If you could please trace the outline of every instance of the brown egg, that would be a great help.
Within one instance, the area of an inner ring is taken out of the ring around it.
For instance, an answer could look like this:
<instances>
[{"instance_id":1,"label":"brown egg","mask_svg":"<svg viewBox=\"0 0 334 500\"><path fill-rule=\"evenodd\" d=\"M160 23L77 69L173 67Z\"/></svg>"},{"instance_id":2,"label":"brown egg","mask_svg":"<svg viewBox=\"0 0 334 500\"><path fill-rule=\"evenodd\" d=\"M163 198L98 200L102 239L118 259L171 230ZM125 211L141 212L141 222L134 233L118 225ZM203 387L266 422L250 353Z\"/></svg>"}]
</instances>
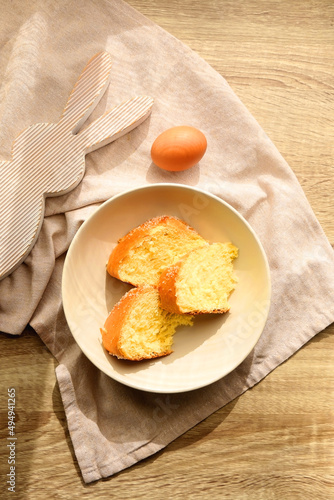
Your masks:
<instances>
[{"instance_id":1,"label":"brown egg","mask_svg":"<svg viewBox=\"0 0 334 500\"><path fill-rule=\"evenodd\" d=\"M161 168L170 171L182 171L190 168L198 163L205 153L207 148L207 141L205 135L199 130L190 126L176 126L161 133L154 142L151 149L151 156L154 163Z\"/></svg>"}]
</instances>

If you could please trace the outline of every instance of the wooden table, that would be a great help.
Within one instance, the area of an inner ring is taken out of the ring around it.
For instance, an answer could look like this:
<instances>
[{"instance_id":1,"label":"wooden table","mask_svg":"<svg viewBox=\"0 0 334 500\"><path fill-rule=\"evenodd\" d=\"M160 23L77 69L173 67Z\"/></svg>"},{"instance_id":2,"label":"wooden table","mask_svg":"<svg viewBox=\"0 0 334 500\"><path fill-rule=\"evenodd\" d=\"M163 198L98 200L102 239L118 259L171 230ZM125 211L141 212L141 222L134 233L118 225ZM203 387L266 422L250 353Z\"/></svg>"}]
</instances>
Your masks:
<instances>
[{"instance_id":1,"label":"wooden table","mask_svg":"<svg viewBox=\"0 0 334 500\"><path fill-rule=\"evenodd\" d=\"M7 387L15 386L17 399L17 494L9 497L35 500L87 498L148 499L222 499L245 500L334 499L334 418L333 399L334 377L334 330L333 325L319 335L259 384L188 432L159 453L109 479L88 485L82 482L69 436L62 404L54 372L56 361L34 332L28 328L20 338L0 335L1 363L1 413L5 428L7 417ZM131 5L181 40L197 52L222 74L264 129L293 169L329 240L334 243L333 201L334 197L333 164L334 118L333 114L334 0L182 0L127 0ZM7 448L1 446L1 470L8 473ZM2 475L0 490L6 486Z\"/></svg>"}]
</instances>

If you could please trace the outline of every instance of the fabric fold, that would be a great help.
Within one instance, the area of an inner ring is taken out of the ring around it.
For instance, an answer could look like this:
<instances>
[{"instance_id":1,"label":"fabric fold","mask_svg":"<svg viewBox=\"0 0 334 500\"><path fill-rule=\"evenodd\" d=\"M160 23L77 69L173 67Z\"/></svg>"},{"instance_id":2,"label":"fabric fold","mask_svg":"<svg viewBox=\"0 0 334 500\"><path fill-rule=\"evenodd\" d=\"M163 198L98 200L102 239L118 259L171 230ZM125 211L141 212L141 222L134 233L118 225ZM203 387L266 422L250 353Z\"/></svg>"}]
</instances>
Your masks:
<instances>
[{"instance_id":1,"label":"fabric fold","mask_svg":"<svg viewBox=\"0 0 334 500\"><path fill-rule=\"evenodd\" d=\"M46 2L39 0L17 13L14 20L9 5L3 8L3 21L8 28L8 43L0 48L1 88L0 150L3 160L9 160L11 143L23 128L36 123L57 121L75 82L88 59L101 50L109 51L114 61L110 86L90 118L88 124L116 104L140 94L151 95L156 100L150 118L126 136L86 156L86 172L82 182L68 194L47 199L44 222L37 243L24 263L0 283L0 330L18 336L29 322L59 363L56 373L74 449L85 483L110 476L161 450L173 440L260 381L334 320L334 252L318 222L293 172L263 130L232 90L224 78L185 45L120 0L106 1L86 0L84 9L75 1ZM252 352L236 370L208 387L185 393L167 395L148 393L124 386L103 374L85 357L75 342L67 325L62 306L61 288L63 267L67 249L80 226L103 201L132 187L163 182L179 183L198 187L214 194L230 204L246 218L260 238L268 258L272 281L272 301L267 323L259 341ZM165 129L182 123L202 129L208 139L208 149L200 164L189 170L178 174L162 171L150 161L150 148L155 138Z\"/></svg>"}]
</instances>

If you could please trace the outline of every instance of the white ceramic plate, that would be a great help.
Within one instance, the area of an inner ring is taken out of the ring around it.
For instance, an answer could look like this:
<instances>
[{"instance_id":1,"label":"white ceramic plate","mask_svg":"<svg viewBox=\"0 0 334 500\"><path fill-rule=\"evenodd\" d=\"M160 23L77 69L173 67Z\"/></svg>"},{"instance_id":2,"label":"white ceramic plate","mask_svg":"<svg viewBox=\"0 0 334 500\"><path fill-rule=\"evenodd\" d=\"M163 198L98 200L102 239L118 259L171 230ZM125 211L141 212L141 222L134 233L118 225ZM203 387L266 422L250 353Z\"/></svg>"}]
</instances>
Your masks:
<instances>
[{"instance_id":1,"label":"white ceramic plate","mask_svg":"<svg viewBox=\"0 0 334 500\"><path fill-rule=\"evenodd\" d=\"M168 184L156 184L130 190L112 198L100 206L85 222L77 233L68 251L63 272L62 290L65 315L73 336L83 352L99 369L114 379L128 386L146 391L164 393L174 393L192 390L208 385L223 377L237 367L253 349L263 330L268 315L270 300L270 279L269 268L263 248L253 230L237 211L220 199L203 191L182 185ZM130 287L107 274L106 265L110 252L120 238L133 228L158 215L174 215L184 220L193 227L205 238L213 242L230 241L239 248L239 256L234 262L238 283L229 300L231 307L230 312L223 315L205 315L196 317L193 327L178 327L174 337L174 352L166 357L138 362L119 360L106 352L101 343L100 329L112 307Z\"/></svg>"}]
</instances>

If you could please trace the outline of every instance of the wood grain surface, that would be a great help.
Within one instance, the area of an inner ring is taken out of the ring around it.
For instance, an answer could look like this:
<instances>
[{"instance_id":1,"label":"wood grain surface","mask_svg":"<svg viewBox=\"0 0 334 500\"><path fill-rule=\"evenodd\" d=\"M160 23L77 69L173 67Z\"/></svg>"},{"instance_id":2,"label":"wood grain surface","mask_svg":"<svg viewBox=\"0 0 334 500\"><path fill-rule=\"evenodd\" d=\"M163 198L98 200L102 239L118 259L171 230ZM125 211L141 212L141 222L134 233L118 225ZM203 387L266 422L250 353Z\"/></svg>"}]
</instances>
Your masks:
<instances>
[{"instance_id":1,"label":"wood grain surface","mask_svg":"<svg viewBox=\"0 0 334 500\"><path fill-rule=\"evenodd\" d=\"M298 499L327 500L334 499L334 420L333 397L334 379L334 328L332 324L260 383L173 442L164 450L109 479L86 485L82 481L69 436L62 404L54 373L56 361L34 332L28 328L19 338L4 334L0 336L1 362L0 370L1 384L0 404L2 436L7 430L7 387L16 387L17 435L17 482L15 494L1 495L8 469L8 450L1 440L0 459L1 474L0 497L37 500L89 498L94 499L176 499L293 500ZM127 0L131 5L196 51L225 78L266 132L293 169L330 242L334 244L334 226L333 207L334 191L333 168L334 120L333 112L334 0L205 0Z\"/></svg>"}]
</instances>

